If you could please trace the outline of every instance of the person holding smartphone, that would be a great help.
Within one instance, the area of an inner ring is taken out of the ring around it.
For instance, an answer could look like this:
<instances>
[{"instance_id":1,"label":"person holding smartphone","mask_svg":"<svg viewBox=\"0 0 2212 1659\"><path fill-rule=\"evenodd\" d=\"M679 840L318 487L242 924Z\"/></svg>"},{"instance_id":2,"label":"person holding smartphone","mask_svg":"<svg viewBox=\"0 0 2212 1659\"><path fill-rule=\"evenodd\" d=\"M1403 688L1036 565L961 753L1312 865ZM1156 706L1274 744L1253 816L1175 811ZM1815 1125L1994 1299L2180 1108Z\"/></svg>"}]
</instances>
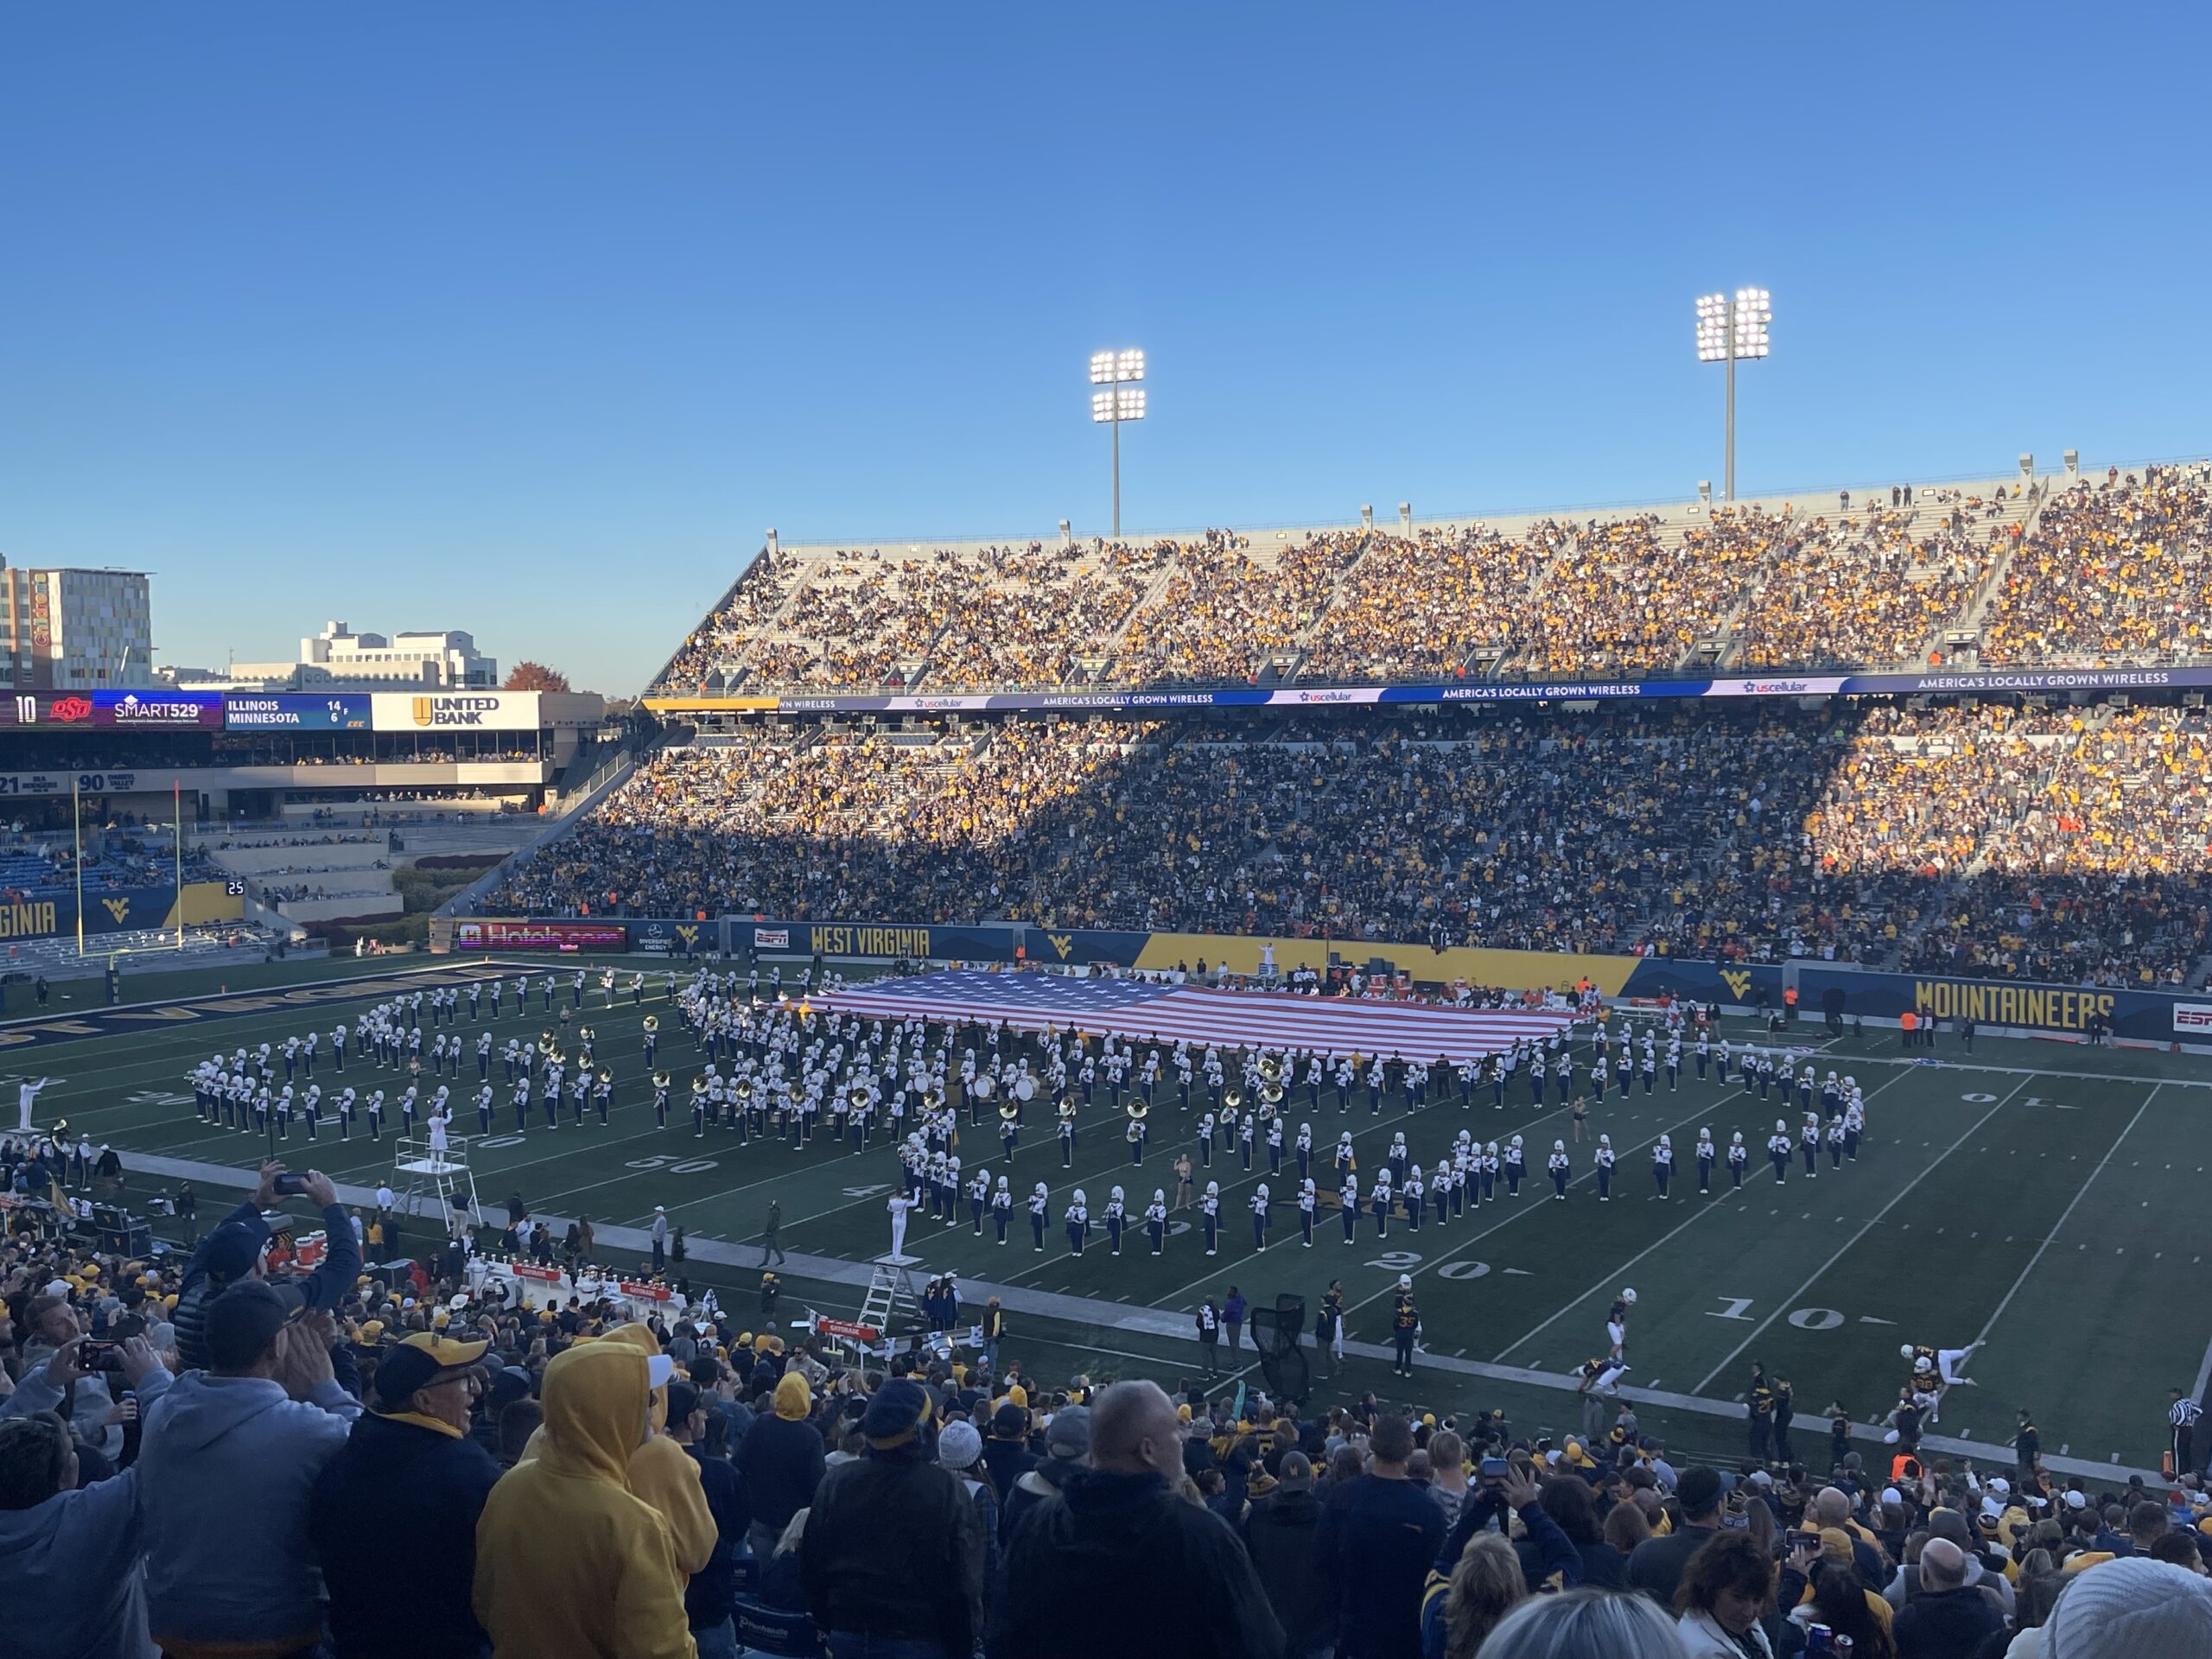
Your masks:
<instances>
[{"instance_id":1,"label":"person holding smartphone","mask_svg":"<svg viewBox=\"0 0 2212 1659\"><path fill-rule=\"evenodd\" d=\"M291 1175L281 1160L270 1160L261 1165L259 1184L252 1198L235 1210L200 1243L186 1268L174 1318L179 1352L187 1369L205 1369L208 1363L205 1334L206 1306L232 1284L250 1279L268 1280L267 1253L271 1230L263 1214L280 1197L305 1196L321 1213L327 1248L322 1262L308 1274L288 1274L272 1281L292 1309L335 1309L360 1272L360 1257L349 1220L328 1178L318 1170Z\"/></svg>"}]
</instances>

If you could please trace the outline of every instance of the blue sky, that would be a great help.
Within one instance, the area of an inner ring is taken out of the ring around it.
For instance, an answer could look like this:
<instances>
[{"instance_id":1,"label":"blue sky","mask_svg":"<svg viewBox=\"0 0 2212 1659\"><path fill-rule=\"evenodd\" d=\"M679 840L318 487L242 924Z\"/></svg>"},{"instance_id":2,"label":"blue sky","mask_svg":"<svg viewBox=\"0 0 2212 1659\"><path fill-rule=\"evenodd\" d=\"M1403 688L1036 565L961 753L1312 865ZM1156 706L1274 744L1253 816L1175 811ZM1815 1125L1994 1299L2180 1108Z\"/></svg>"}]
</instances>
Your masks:
<instances>
[{"instance_id":1,"label":"blue sky","mask_svg":"<svg viewBox=\"0 0 2212 1659\"><path fill-rule=\"evenodd\" d=\"M187 664L281 656L328 617L364 627L468 626L504 662L535 656L610 694L634 691L773 524L789 539L1101 530L1108 511L1107 438L1087 422L1086 353L1130 344L1150 352L1152 416L1124 445L1124 521L1130 528L1344 519L1363 502L1451 512L1681 497L1719 468L1720 382L1691 353L1692 296L1751 283L1775 293L1775 356L1742 376L1738 476L1744 490L2008 469L2020 449L2101 461L2208 451L2208 223L2196 175L2212 143L2200 78L2212 31L2201 8L2088 16L2073 8L767 7L532 3L36 7L15 0L0 18L0 551L18 563L111 563L154 570L157 657Z\"/></svg>"}]
</instances>

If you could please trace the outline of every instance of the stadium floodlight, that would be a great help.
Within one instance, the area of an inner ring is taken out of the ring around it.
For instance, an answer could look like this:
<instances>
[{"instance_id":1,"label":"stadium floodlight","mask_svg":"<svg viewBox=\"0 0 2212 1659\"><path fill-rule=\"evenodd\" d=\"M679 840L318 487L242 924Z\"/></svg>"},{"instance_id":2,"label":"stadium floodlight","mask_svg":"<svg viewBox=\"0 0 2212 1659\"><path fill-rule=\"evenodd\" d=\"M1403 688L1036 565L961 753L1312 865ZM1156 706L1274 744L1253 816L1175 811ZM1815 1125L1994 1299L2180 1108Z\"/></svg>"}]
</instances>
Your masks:
<instances>
[{"instance_id":1,"label":"stadium floodlight","mask_svg":"<svg viewBox=\"0 0 2212 1659\"><path fill-rule=\"evenodd\" d=\"M1762 288L1743 288L1732 296L1717 293L1700 296L1695 302L1695 342L1699 361L1723 363L1726 368L1723 501L1734 500L1735 393L1735 366L1738 360L1766 358L1770 353L1770 327L1772 317L1770 293Z\"/></svg>"},{"instance_id":2,"label":"stadium floodlight","mask_svg":"<svg viewBox=\"0 0 2212 1659\"><path fill-rule=\"evenodd\" d=\"M1090 381L1092 385L1110 388L1092 393L1090 414L1095 423L1106 423L1112 427L1112 534L1116 540L1120 537L1119 426L1125 422L1143 420L1147 412L1147 391L1127 385L1144 379L1145 354L1141 349L1093 353L1090 359Z\"/></svg>"}]
</instances>

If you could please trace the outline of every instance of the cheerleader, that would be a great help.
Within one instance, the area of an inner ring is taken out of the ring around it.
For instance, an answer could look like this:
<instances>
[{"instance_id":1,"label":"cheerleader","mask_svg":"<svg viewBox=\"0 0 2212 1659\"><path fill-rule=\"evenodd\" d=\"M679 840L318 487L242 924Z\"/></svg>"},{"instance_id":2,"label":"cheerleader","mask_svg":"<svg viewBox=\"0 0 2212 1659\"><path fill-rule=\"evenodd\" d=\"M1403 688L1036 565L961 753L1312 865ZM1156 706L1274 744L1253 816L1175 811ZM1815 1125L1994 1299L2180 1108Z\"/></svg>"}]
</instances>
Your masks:
<instances>
[{"instance_id":1,"label":"cheerleader","mask_svg":"<svg viewBox=\"0 0 2212 1659\"><path fill-rule=\"evenodd\" d=\"M1144 1211L1144 1220L1151 1247L1151 1254L1155 1257L1162 1255L1167 1223L1167 1210L1163 1189L1155 1189L1154 1198Z\"/></svg>"},{"instance_id":2,"label":"cheerleader","mask_svg":"<svg viewBox=\"0 0 2212 1659\"><path fill-rule=\"evenodd\" d=\"M1727 1154L1732 1191L1740 1191L1749 1154L1741 1132L1734 1132Z\"/></svg>"},{"instance_id":3,"label":"cheerleader","mask_svg":"<svg viewBox=\"0 0 2212 1659\"><path fill-rule=\"evenodd\" d=\"M1573 1103L1571 1115L1573 1139L1579 1144L1582 1138L1589 1114L1589 1101L1578 1098Z\"/></svg>"},{"instance_id":4,"label":"cheerleader","mask_svg":"<svg viewBox=\"0 0 2212 1659\"><path fill-rule=\"evenodd\" d=\"M1786 1123L1783 1120L1778 1119L1775 1122L1774 1131L1767 1144L1768 1154L1774 1168L1777 1185L1785 1185L1791 1151L1791 1143Z\"/></svg>"},{"instance_id":5,"label":"cheerleader","mask_svg":"<svg viewBox=\"0 0 2212 1659\"><path fill-rule=\"evenodd\" d=\"M1262 1181L1249 1203L1251 1216L1255 1251L1264 1251L1266 1247L1270 1202L1268 1184Z\"/></svg>"},{"instance_id":6,"label":"cheerleader","mask_svg":"<svg viewBox=\"0 0 2212 1659\"><path fill-rule=\"evenodd\" d=\"M1033 1253L1043 1253L1045 1249L1043 1241L1046 1224L1048 1203L1046 1185L1039 1182L1035 1184L1028 1203L1028 1215L1033 1231Z\"/></svg>"},{"instance_id":7,"label":"cheerleader","mask_svg":"<svg viewBox=\"0 0 2212 1659\"><path fill-rule=\"evenodd\" d=\"M1658 1198L1663 1201L1669 1198L1672 1169L1673 1154L1669 1136L1662 1133L1652 1148L1653 1172Z\"/></svg>"},{"instance_id":8,"label":"cheerleader","mask_svg":"<svg viewBox=\"0 0 2212 1659\"><path fill-rule=\"evenodd\" d=\"M1298 1205L1303 1248L1312 1249L1313 1241L1313 1230L1317 1196L1315 1184L1311 1179L1302 1179L1298 1197Z\"/></svg>"},{"instance_id":9,"label":"cheerleader","mask_svg":"<svg viewBox=\"0 0 2212 1659\"><path fill-rule=\"evenodd\" d=\"M1085 1192L1077 1188L1073 1194L1073 1200L1065 1211L1064 1217L1069 1243L1070 1254L1079 1257L1084 1252L1084 1246L1090 1225Z\"/></svg>"},{"instance_id":10,"label":"cheerleader","mask_svg":"<svg viewBox=\"0 0 2212 1659\"><path fill-rule=\"evenodd\" d=\"M1609 1135L1600 1135L1594 1155L1599 1198L1600 1203L1609 1203L1613 1172L1618 1157L1610 1142Z\"/></svg>"},{"instance_id":11,"label":"cheerleader","mask_svg":"<svg viewBox=\"0 0 2212 1659\"><path fill-rule=\"evenodd\" d=\"M1219 1189L1217 1182L1209 1181L1200 1204L1201 1217L1205 1244L1205 1253L1209 1258L1217 1254L1219 1224Z\"/></svg>"},{"instance_id":12,"label":"cheerleader","mask_svg":"<svg viewBox=\"0 0 2212 1659\"><path fill-rule=\"evenodd\" d=\"M1807 1179L1816 1179L1818 1155L1821 1135L1821 1127L1817 1114L1807 1113L1800 1135L1801 1147Z\"/></svg>"},{"instance_id":13,"label":"cheerleader","mask_svg":"<svg viewBox=\"0 0 2212 1659\"><path fill-rule=\"evenodd\" d=\"M1002 1175L996 1178L990 1201L997 1245L1003 1246L1007 1243L1007 1232L1013 1203L1008 1178Z\"/></svg>"},{"instance_id":14,"label":"cheerleader","mask_svg":"<svg viewBox=\"0 0 2212 1659\"><path fill-rule=\"evenodd\" d=\"M1567 1196L1567 1189L1571 1175L1571 1162L1563 1140L1555 1140L1554 1150L1548 1160L1548 1166L1554 1189L1554 1200L1564 1201Z\"/></svg>"},{"instance_id":15,"label":"cheerleader","mask_svg":"<svg viewBox=\"0 0 2212 1659\"><path fill-rule=\"evenodd\" d=\"M1503 1155L1503 1172L1507 1185L1509 1197L1517 1198L1519 1187L1524 1173L1524 1155L1522 1135L1515 1135L1511 1138Z\"/></svg>"},{"instance_id":16,"label":"cheerleader","mask_svg":"<svg viewBox=\"0 0 2212 1659\"><path fill-rule=\"evenodd\" d=\"M1699 1192L1701 1196L1711 1196L1711 1175L1718 1152L1708 1128L1700 1128L1694 1151L1698 1169Z\"/></svg>"}]
</instances>

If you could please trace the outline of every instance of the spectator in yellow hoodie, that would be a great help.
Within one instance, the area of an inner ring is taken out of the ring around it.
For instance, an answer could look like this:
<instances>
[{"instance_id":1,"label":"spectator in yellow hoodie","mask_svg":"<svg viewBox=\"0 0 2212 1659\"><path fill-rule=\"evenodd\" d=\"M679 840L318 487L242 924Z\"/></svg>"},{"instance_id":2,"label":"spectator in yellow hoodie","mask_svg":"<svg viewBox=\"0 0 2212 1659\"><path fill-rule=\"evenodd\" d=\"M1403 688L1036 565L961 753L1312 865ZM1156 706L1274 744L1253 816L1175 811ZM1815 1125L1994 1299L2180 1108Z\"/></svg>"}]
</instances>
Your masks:
<instances>
[{"instance_id":1,"label":"spectator in yellow hoodie","mask_svg":"<svg viewBox=\"0 0 2212 1659\"><path fill-rule=\"evenodd\" d=\"M632 1344L604 1341L577 1345L555 1358L544 1371L543 1446L502 1478L487 1501L478 1525L474 1606L492 1640L493 1659L696 1659L683 1602L685 1580L668 1527L656 1510L630 1492L627 1475L633 1453L652 1433L648 1357Z\"/></svg>"},{"instance_id":2,"label":"spectator in yellow hoodie","mask_svg":"<svg viewBox=\"0 0 2212 1659\"><path fill-rule=\"evenodd\" d=\"M620 1325L597 1340L632 1346L647 1356L649 1367L651 1433L631 1453L626 1469L629 1491L658 1513L670 1529L678 1565L686 1578L703 1568L711 1558L719 1531L707 1504L696 1463L665 1433L667 1384L673 1374L673 1362L661 1354L658 1341L646 1324L634 1322ZM540 1456L550 1421L534 1433L524 1451L524 1459Z\"/></svg>"}]
</instances>

